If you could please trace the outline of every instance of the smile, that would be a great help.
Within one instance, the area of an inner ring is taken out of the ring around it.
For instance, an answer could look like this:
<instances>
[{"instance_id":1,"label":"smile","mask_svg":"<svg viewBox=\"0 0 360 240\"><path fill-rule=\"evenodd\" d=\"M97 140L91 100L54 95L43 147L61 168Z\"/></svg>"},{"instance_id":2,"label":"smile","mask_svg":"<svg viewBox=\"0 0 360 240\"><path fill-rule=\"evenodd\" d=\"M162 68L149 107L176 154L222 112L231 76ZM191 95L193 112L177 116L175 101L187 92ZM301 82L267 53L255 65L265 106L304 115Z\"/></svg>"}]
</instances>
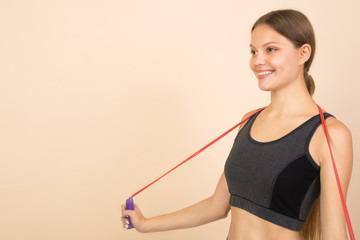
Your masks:
<instances>
[{"instance_id":1,"label":"smile","mask_svg":"<svg viewBox=\"0 0 360 240\"><path fill-rule=\"evenodd\" d=\"M261 76L273 73L275 71L261 71L263 72L258 72L258 76Z\"/></svg>"}]
</instances>

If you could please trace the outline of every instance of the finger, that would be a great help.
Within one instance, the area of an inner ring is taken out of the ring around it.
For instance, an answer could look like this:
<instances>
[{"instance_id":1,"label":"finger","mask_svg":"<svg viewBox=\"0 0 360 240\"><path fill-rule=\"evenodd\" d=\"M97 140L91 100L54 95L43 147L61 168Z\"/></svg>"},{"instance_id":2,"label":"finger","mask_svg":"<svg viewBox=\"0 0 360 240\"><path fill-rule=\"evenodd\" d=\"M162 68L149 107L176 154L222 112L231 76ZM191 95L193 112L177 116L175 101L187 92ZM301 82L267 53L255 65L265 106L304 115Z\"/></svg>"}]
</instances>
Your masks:
<instances>
[{"instance_id":1,"label":"finger","mask_svg":"<svg viewBox=\"0 0 360 240\"><path fill-rule=\"evenodd\" d=\"M124 210L122 213L122 217L124 218L125 217L132 216L134 214L134 210Z\"/></svg>"},{"instance_id":2,"label":"finger","mask_svg":"<svg viewBox=\"0 0 360 240\"><path fill-rule=\"evenodd\" d=\"M121 213L120 217L122 222L124 226L125 229L125 225L129 225L130 223L128 219L130 214L127 209L126 211L125 209L125 205L121 205L122 212Z\"/></svg>"},{"instance_id":3,"label":"finger","mask_svg":"<svg viewBox=\"0 0 360 240\"><path fill-rule=\"evenodd\" d=\"M124 229L128 229L130 223L128 219L124 217L122 219L121 217L122 225L122 226Z\"/></svg>"},{"instance_id":4,"label":"finger","mask_svg":"<svg viewBox=\"0 0 360 240\"><path fill-rule=\"evenodd\" d=\"M123 227L124 229L128 229L129 228L129 224L127 223L123 223Z\"/></svg>"},{"instance_id":5,"label":"finger","mask_svg":"<svg viewBox=\"0 0 360 240\"><path fill-rule=\"evenodd\" d=\"M123 218L130 216L132 213L133 215L133 211L135 210L126 210L125 205L122 205L121 208L122 209L121 216Z\"/></svg>"},{"instance_id":6,"label":"finger","mask_svg":"<svg viewBox=\"0 0 360 240\"><path fill-rule=\"evenodd\" d=\"M127 217L122 217L121 220L122 224L126 224L129 225L130 223Z\"/></svg>"},{"instance_id":7,"label":"finger","mask_svg":"<svg viewBox=\"0 0 360 240\"><path fill-rule=\"evenodd\" d=\"M121 219L125 217L124 213L123 213L125 209L124 205L122 203L121 208L121 212L120 217Z\"/></svg>"}]
</instances>

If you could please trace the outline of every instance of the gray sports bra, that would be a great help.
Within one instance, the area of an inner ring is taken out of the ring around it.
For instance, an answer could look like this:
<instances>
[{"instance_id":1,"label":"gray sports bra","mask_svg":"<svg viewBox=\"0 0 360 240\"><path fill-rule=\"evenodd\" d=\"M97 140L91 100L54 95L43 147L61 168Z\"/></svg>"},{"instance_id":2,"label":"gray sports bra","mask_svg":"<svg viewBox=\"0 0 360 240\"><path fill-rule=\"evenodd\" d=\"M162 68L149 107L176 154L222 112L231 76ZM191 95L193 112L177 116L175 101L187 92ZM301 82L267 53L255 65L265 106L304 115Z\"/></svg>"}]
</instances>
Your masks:
<instances>
[{"instance_id":1,"label":"gray sports bra","mask_svg":"<svg viewBox=\"0 0 360 240\"><path fill-rule=\"evenodd\" d=\"M320 115L316 115L305 122L288 134L276 140L264 143L254 140L250 135L250 131L259 112L250 118L235 138L234 144L225 165L225 174L230 194L230 205L243 209L263 219L292 230L300 231L310 211L313 204L320 194L320 168L314 161L310 155L309 150L309 143L316 129L321 123ZM324 113L325 119L332 115Z\"/></svg>"}]
</instances>

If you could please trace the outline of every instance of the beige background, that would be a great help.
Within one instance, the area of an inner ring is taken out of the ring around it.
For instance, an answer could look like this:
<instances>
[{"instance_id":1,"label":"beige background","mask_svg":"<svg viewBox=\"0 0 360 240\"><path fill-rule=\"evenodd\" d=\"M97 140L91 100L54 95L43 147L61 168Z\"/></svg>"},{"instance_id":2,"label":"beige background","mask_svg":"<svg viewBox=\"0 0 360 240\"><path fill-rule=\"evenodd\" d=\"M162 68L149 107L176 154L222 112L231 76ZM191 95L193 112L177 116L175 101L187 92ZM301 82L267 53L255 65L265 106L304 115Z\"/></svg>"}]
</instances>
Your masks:
<instances>
[{"instance_id":1,"label":"beige background","mask_svg":"<svg viewBox=\"0 0 360 240\"><path fill-rule=\"evenodd\" d=\"M316 58L311 72L316 81L317 89L314 97L319 104L346 124L352 130L355 153L353 174L348 197L348 205L357 237L360 237L360 183L359 160L360 155L359 72L360 41L359 24L360 20L358 0L337 1L333 0L216 1L210 0L127 0L52 0L0 0L0 239L15 240L139 239L155 240L176 239L226 239L229 219L192 229L142 235L134 231L123 231L120 222L120 205L134 192L169 169L239 121L246 111L269 104L269 94L260 92L248 65L250 56L248 48L251 24L261 15L276 8L296 8L307 14L316 29L318 46ZM236 133L232 133L224 140L135 198L146 216L152 216L185 207L210 195L213 191L221 172Z\"/></svg>"}]
</instances>

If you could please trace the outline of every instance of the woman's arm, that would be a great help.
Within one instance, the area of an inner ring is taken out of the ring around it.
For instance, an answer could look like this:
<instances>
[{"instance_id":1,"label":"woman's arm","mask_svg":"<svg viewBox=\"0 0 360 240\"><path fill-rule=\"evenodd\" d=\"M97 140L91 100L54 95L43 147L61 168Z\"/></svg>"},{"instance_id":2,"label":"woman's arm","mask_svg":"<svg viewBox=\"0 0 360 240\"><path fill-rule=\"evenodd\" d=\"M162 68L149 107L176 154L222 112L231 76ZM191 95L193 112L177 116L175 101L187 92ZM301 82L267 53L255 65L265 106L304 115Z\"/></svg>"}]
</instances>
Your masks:
<instances>
[{"instance_id":1,"label":"woman's arm","mask_svg":"<svg viewBox=\"0 0 360 240\"><path fill-rule=\"evenodd\" d=\"M330 153L324 132L321 128L320 134L323 140L319 148L320 174L321 185L320 204L320 213L322 233L322 239L347 239L346 222L340 197L334 172ZM350 131L339 121L333 118L328 118L326 121L330 138L331 146L339 176L344 196L346 198L352 170L353 162L353 158L352 139Z\"/></svg>"},{"instance_id":2,"label":"woman's arm","mask_svg":"<svg viewBox=\"0 0 360 240\"><path fill-rule=\"evenodd\" d=\"M137 205L135 205L135 210L125 210L125 206L122 204L122 220L125 228L126 222L126 218L123 216L130 216L135 229L140 232L153 232L189 228L194 227L215 221L226 217L230 209L229 202L230 195L225 177L223 172L220 178L215 191L213 195L191 206L175 212L151 218L145 218L141 212Z\"/></svg>"}]
</instances>

